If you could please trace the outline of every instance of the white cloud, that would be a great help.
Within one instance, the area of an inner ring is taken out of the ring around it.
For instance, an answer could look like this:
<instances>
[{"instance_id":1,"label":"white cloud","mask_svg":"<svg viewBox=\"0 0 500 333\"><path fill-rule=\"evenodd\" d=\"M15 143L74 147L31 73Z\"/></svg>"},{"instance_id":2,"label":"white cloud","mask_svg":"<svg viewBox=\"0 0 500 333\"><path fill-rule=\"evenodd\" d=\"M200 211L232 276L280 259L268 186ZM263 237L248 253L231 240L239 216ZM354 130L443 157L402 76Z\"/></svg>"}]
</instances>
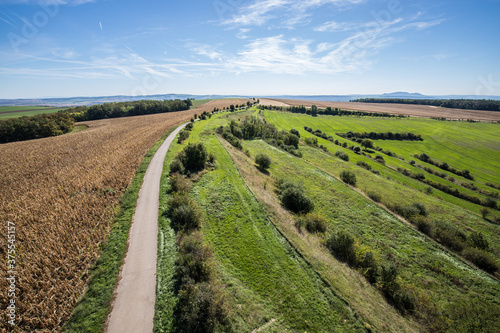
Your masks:
<instances>
[{"instance_id":1,"label":"white cloud","mask_svg":"<svg viewBox=\"0 0 500 333\"><path fill-rule=\"evenodd\" d=\"M222 22L226 25L240 25L247 26L251 25L262 26L270 20L277 18L286 17L286 19L279 21L289 28L293 28L295 25L303 23L310 14L306 12L310 9L330 4L340 6L363 3L366 0L256 0L253 4L241 7L236 15L229 19Z\"/></svg>"},{"instance_id":2,"label":"white cloud","mask_svg":"<svg viewBox=\"0 0 500 333\"><path fill-rule=\"evenodd\" d=\"M92 3L98 1L96 0L41 0L43 1L37 0L0 0L0 4L20 4L41 5L39 4L46 5L65 5L76 6L88 3Z\"/></svg>"}]
</instances>

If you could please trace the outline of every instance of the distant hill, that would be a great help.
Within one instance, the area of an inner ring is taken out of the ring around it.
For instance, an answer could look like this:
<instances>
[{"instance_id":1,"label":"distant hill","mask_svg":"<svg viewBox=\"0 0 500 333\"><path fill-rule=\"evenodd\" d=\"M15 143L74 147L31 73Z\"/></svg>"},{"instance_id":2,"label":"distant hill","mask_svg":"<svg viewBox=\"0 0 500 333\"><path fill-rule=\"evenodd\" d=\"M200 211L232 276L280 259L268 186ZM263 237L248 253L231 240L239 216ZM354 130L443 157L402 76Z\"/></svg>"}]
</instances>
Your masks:
<instances>
[{"instance_id":1,"label":"distant hill","mask_svg":"<svg viewBox=\"0 0 500 333\"><path fill-rule=\"evenodd\" d=\"M423 95L419 93L396 92L377 95L378 94L367 95L360 94L346 95L275 95L261 96L239 95L203 95L181 94L164 94L141 96L127 96L123 95L109 96L85 97L57 98L23 99L0 99L0 106L47 106L60 107L99 104L113 102L120 102L140 100L160 100L179 99L183 100L188 98L197 99L216 99L244 97L242 98L254 97L307 100L347 102L353 100L363 98L390 98L413 99L485 99L500 100L500 96L453 95L443 96L433 96Z\"/></svg>"}]
</instances>

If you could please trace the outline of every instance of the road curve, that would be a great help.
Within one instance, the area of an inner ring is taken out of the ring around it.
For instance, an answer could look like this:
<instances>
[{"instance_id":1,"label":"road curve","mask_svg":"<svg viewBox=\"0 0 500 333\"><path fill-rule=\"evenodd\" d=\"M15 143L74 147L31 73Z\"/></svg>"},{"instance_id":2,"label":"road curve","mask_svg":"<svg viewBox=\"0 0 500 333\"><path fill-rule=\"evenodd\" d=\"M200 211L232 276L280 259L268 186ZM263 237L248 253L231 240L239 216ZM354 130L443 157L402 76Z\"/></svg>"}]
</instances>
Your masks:
<instances>
[{"instance_id":1,"label":"road curve","mask_svg":"<svg viewBox=\"0 0 500 333\"><path fill-rule=\"evenodd\" d=\"M151 161L144 176L131 226L128 243L128 249L120 275L118 286L115 291L116 297L110 314L108 318L107 333L133 333L152 332L155 303L158 223L159 195L160 183L164 161L169 148L178 133L186 124L183 124L171 133L157 151Z\"/></svg>"}]
</instances>

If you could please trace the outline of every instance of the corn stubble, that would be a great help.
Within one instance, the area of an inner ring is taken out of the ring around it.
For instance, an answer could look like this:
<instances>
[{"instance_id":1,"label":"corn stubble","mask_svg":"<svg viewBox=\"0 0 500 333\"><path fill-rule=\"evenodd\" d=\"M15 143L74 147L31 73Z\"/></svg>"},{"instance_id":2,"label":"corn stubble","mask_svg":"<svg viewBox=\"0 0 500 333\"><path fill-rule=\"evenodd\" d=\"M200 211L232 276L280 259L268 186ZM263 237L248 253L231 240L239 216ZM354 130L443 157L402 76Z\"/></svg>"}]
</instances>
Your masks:
<instances>
[{"instance_id":1,"label":"corn stubble","mask_svg":"<svg viewBox=\"0 0 500 333\"><path fill-rule=\"evenodd\" d=\"M0 254L6 267L7 253L7 221L14 222L16 227L16 259L17 263L16 300L16 327L13 331L58 330L68 318L78 299L84 291L88 278L87 271L97 258L100 245L106 240L121 196L131 182L145 154L163 134L173 127L189 120L195 114L247 101L241 100L214 100L193 110L172 113L86 122L89 128L82 132L56 137L0 145L0 219L2 225ZM9 301L7 281L3 277L0 281L0 308L6 309ZM8 328L6 311L1 311L0 330Z\"/></svg>"}]
</instances>

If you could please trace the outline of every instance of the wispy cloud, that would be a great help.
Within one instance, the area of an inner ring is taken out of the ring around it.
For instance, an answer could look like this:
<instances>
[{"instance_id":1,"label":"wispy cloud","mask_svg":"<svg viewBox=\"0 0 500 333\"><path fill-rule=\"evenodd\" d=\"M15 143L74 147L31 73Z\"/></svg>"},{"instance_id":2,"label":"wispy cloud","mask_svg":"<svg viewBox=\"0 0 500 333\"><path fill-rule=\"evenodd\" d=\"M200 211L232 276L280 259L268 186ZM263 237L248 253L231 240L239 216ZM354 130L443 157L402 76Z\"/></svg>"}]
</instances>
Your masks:
<instances>
[{"instance_id":1,"label":"wispy cloud","mask_svg":"<svg viewBox=\"0 0 500 333\"><path fill-rule=\"evenodd\" d=\"M343 6L347 5L360 4L367 0L258 0L247 6L242 6L232 18L223 21L224 25L249 26L253 25L258 26L262 26L270 20L281 17L287 17L279 22L286 27L291 28L300 23L308 22L305 20L309 15L308 10L327 5Z\"/></svg>"},{"instance_id":2,"label":"wispy cloud","mask_svg":"<svg viewBox=\"0 0 500 333\"><path fill-rule=\"evenodd\" d=\"M88 3L92 3L98 1L96 0L46 0L42 1L38 0L0 0L0 4L23 4L36 5L40 5L41 1L44 5L65 5L76 6Z\"/></svg>"}]
</instances>

